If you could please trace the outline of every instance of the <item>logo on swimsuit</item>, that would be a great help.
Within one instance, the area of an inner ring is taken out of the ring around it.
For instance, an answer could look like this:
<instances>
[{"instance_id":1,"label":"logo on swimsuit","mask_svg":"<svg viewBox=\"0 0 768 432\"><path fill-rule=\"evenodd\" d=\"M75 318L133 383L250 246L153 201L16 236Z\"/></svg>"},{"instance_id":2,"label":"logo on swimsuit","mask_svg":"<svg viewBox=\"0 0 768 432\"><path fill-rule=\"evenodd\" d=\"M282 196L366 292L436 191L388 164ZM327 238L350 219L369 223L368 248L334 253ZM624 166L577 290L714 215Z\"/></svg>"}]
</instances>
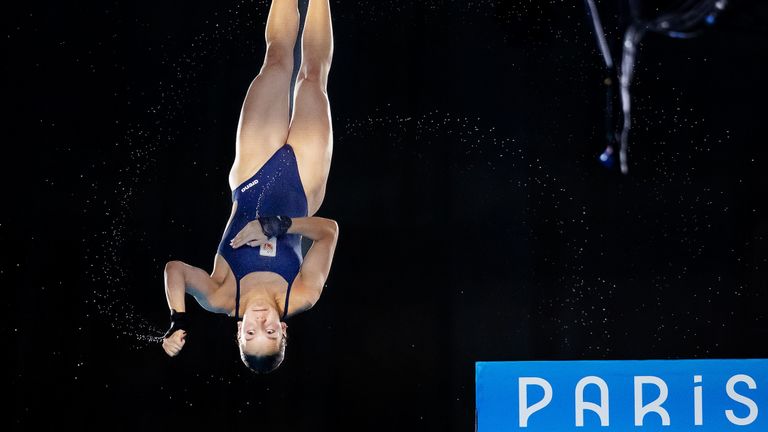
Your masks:
<instances>
[{"instance_id":1,"label":"logo on swimsuit","mask_svg":"<svg viewBox=\"0 0 768 432\"><path fill-rule=\"evenodd\" d=\"M251 182L246 185L241 189L241 193L246 191L246 190L259 183L259 181L260 180L256 179L255 180Z\"/></svg>"}]
</instances>

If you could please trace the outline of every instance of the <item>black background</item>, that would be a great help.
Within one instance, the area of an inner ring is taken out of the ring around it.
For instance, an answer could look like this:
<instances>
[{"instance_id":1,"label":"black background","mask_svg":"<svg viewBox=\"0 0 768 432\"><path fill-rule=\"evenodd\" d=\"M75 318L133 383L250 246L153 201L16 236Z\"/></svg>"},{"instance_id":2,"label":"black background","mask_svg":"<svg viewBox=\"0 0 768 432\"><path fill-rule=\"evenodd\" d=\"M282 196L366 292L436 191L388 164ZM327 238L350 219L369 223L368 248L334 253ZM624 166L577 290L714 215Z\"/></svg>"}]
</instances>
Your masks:
<instances>
[{"instance_id":1,"label":"black background","mask_svg":"<svg viewBox=\"0 0 768 432\"><path fill-rule=\"evenodd\" d=\"M650 34L641 45L634 89L635 112L628 177L603 168L596 160L604 145L601 60L581 1L333 1L336 49L329 87L336 144L327 195L318 215L339 221L340 240L324 296L313 310L291 319L285 364L271 376L252 376L238 360L232 320L204 312L188 297L195 324L182 355L170 360L154 340L168 326L161 271L166 261L176 258L208 270L230 210L227 173L234 154L234 136L242 97L261 64L267 2L222 0L215 2L90 1L45 3L6 11L5 107L9 110L3 147L2 275L11 323L4 331L12 360L13 427L24 430L65 425L111 429L338 430L472 430L474 421L474 362L504 360L732 358L767 357L768 222L766 200L766 67L768 63L768 9L763 2L733 2L716 26L696 40L674 40ZM624 24L622 8L602 5L609 40L617 48Z\"/></svg>"}]
</instances>

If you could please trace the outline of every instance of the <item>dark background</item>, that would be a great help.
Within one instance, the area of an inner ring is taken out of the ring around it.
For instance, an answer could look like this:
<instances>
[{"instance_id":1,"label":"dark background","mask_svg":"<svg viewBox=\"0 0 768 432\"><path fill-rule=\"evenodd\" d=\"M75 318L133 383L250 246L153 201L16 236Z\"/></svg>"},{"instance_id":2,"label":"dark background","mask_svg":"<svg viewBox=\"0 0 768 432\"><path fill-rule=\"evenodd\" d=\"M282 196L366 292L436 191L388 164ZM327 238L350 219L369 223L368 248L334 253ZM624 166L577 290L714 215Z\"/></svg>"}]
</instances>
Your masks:
<instances>
[{"instance_id":1,"label":"dark background","mask_svg":"<svg viewBox=\"0 0 768 432\"><path fill-rule=\"evenodd\" d=\"M329 87L335 130L334 158L325 201L317 215L337 220L341 228L337 253L323 298L312 311L291 319L286 360L271 376L253 376L238 360L232 320L204 312L188 297L195 325L181 356L169 360L156 341L168 324L161 269L170 258L209 270L230 209L227 175L234 153L234 137L242 97L261 64L267 2L223 0L215 2L84 1L43 3L4 11L6 136L3 141L2 286L11 293L4 305L11 322L3 331L14 368L8 379L13 408L10 426L21 431L67 425L84 428L201 430L472 430L474 422L474 362L512 360L730 358L768 357L768 243L765 78L768 61L768 4L735 0L712 30L694 40L674 40L651 34L641 44L633 92L635 112L628 177L604 168L596 160L604 145L601 60L581 1L333 1L336 49ZM616 49L625 23L621 7L601 5L608 38Z\"/></svg>"}]
</instances>

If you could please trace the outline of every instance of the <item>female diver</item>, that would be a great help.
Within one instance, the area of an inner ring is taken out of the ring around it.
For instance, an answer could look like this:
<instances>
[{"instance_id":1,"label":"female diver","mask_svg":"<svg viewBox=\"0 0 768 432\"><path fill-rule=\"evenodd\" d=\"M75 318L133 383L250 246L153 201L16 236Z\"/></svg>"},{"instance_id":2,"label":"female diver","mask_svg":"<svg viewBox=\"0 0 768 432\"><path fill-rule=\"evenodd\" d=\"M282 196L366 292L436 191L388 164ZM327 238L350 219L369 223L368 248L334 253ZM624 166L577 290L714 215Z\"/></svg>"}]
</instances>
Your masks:
<instances>
[{"instance_id":1,"label":"female diver","mask_svg":"<svg viewBox=\"0 0 768 432\"><path fill-rule=\"evenodd\" d=\"M238 322L237 340L243 362L256 373L267 373L278 367L284 358L287 325L283 322L286 318L310 309L318 300L329 273L338 235L338 227L335 221L313 216L322 204L332 156L332 132L329 102L326 87L334 48L329 0L310 0L301 41L302 59L295 86L293 114L289 116L290 85L293 71L293 50L299 27L298 0L272 0L266 26L266 56L259 74L252 82L243 103L237 131L235 160L228 177L234 205L216 254L212 274L178 261L168 262L165 268L165 287L172 323L163 340L163 348L169 356L177 356L184 346L188 321L185 312L185 293L189 293L208 311L233 315ZM302 259L301 236L314 241L307 254Z\"/></svg>"}]
</instances>

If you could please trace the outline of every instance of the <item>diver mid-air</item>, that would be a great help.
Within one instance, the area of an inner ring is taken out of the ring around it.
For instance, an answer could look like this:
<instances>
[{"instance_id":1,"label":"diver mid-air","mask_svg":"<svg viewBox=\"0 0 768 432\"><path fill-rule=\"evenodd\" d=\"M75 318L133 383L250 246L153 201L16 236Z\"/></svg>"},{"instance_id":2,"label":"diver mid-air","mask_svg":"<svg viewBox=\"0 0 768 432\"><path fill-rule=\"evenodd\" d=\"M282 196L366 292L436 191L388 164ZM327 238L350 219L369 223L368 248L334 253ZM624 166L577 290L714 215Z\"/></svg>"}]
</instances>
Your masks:
<instances>
[{"instance_id":1,"label":"diver mid-air","mask_svg":"<svg viewBox=\"0 0 768 432\"><path fill-rule=\"evenodd\" d=\"M294 68L293 53L299 27L298 0L272 0L266 27L266 55L259 74L252 82L243 103L236 136L236 155L228 178L234 205L216 254L212 273L175 260L165 266L165 288L169 308L172 313L172 324L163 340L163 348L170 357L179 354L185 342L188 320L185 311L185 293L191 294L207 310L232 316L238 321L237 340L243 362L254 371L262 373L274 370L283 361L286 344L286 318L310 309L319 299L330 270L338 235L338 227L336 221L314 216L324 200L332 153L332 129L327 84L333 50L333 37L329 0L309 0L301 42L302 58L294 90L293 112L289 113L292 75ZM306 255L302 256L302 235L313 242Z\"/></svg>"}]
</instances>

